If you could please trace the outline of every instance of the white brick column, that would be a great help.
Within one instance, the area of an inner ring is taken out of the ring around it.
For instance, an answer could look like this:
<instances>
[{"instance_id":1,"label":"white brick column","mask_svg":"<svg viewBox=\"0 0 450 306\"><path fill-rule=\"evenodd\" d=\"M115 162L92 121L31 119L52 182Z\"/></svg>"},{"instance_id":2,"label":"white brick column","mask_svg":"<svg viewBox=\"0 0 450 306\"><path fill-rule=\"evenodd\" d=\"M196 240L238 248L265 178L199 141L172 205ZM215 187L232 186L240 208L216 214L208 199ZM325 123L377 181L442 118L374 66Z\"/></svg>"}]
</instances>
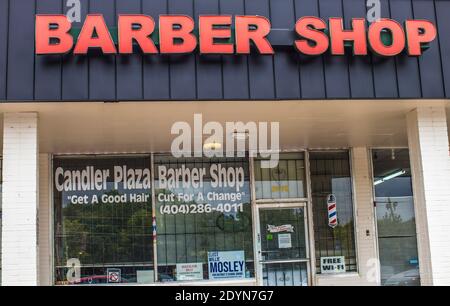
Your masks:
<instances>
[{"instance_id":1,"label":"white brick column","mask_svg":"<svg viewBox=\"0 0 450 306\"><path fill-rule=\"evenodd\" d=\"M4 113L3 146L3 190L2 194L3 202L2 247L2 285L38 285L38 255L37 251L38 245L37 233L38 199L38 136L37 129L38 119L36 113Z\"/></svg>"},{"instance_id":2,"label":"white brick column","mask_svg":"<svg viewBox=\"0 0 450 306\"><path fill-rule=\"evenodd\" d=\"M408 136L412 172L415 207L421 281L423 285L450 285L450 240L449 236L450 228L449 218L450 214L450 163L448 134L445 107L420 107L407 114Z\"/></svg>"},{"instance_id":3,"label":"white brick column","mask_svg":"<svg viewBox=\"0 0 450 306\"><path fill-rule=\"evenodd\" d=\"M377 241L375 222L373 191L373 182L371 174L371 162L368 149L365 147L356 147L352 149L352 167L354 183L354 197L356 213L356 217L357 249L359 273L365 283L373 285L379 285L380 281L378 260L377 247Z\"/></svg>"}]
</instances>

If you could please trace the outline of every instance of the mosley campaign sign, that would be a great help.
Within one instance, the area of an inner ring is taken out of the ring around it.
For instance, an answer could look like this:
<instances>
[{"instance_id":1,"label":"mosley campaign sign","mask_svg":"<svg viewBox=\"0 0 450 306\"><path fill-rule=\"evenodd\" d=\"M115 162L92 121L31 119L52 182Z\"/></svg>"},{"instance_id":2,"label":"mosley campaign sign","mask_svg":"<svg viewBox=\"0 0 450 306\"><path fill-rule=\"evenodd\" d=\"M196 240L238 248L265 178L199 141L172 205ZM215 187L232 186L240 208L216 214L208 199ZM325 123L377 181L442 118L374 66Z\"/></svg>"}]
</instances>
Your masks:
<instances>
[{"instance_id":1,"label":"mosley campaign sign","mask_svg":"<svg viewBox=\"0 0 450 306\"><path fill-rule=\"evenodd\" d=\"M215 252L208 252L208 261L209 279L216 279L245 278L245 260L244 251L219 251Z\"/></svg>"}]
</instances>

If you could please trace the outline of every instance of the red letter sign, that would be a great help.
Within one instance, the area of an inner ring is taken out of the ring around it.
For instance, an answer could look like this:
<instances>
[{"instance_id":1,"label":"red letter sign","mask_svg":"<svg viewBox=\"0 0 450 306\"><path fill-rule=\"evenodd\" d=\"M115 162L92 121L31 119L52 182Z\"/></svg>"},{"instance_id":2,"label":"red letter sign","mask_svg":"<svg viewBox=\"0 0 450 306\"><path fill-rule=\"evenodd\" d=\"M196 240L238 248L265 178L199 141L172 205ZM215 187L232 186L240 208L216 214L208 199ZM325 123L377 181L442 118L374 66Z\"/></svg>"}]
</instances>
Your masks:
<instances>
[{"instance_id":1,"label":"red letter sign","mask_svg":"<svg viewBox=\"0 0 450 306\"><path fill-rule=\"evenodd\" d=\"M296 33L305 39L297 40L295 42L295 46L298 51L304 54L309 55L320 55L326 52L329 46L329 40L327 35L320 30L326 29L326 23L321 19L317 17L309 17L303 17L298 20L295 26ZM313 42L312 46L309 41Z\"/></svg>"},{"instance_id":2,"label":"red letter sign","mask_svg":"<svg viewBox=\"0 0 450 306\"><path fill-rule=\"evenodd\" d=\"M36 26L35 31L36 43L36 54L61 54L69 52L73 46L73 37L68 33L71 28L71 24L65 15L36 15ZM51 44L51 39L55 39L59 42ZM56 28L51 28L52 25L56 25Z\"/></svg>"},{"instance_id":3,"label":"red letter sign","mask_svg":"<svg viewBox=\"0 0 450 306\"><path fill-rule=\"evenodd\" d=\"M231 38L231 30L230 26L232 21L232 16L199 16L199 35L200 53L205 54L232 54L234 50L233 44L227 43L215 43L214 40L218 38ZM226 26L226 28L215 28L215 26Z\"/></svg>"},{"instance_id":4,"label":"red letter sign","mask_svg":"<svg viewBox=\"0 0 450 306\"><path fill-rule=\"evenodd\" d=\"M93 15L87 15L85 22L79 35L77 44L74 50L74 54L87 54L89 48L101 48L102 52L106 54L115 54L116 50L115 46L107 27L103 16L99 14ZM95 32L98 37L93 37Z\"/></svg>"},{"instance_id":5,"label":"red letter sign","mask_svg":"<svg viewBox=\"0 0 450 306\"><path fill-rule=\"evenodd\" d=\"M136 40L142 50L143 53L150 54L159 53L155 46L153 42L149 36L153 33L155 26L153 18L149 16L139 15L120 15L118 21L118 28L119 36L118 34L119 46L119 53L125 54L129 54L133 53L133 40ZM134 25L139 25L138 29L133 28Z\"/></svg>"},{"instance_id":6,"label":"red letter sign","mask_svg":"<svg viewBox=\"0 0 450 306\"><path fill-rule=\"evenodd\" d=\"M258 49L261 54L274 54L273 48L269 42L266 37L270 32L271 28L271 24L267 18L260 16L236 16L235 20L236 32L235 34L236 38L236 49L237 53L242 54L250 54L250 41L252 41ZM250 26L255 27L255 29L251 29Z\"/></svg>"},{"instance_id":7,"label":"red letter sign","mask_svg":"<svg viewBox=\"0 0 450 306\"><path fill-rule=\"evenodd\" d=\"M424 20L406 20L406 28L408 48L408 54L412 56L419 56L422 54L421 45L423 43L428 43L432 41L436 38L436 28L432 22Z\"/></svg>"},{"instance_id":8,"label":"red letter sign","mask_svg":"<svg viewBox=\"0 0 450 306\"><path fill-rule=\"evenodd\" d=\"M197 39L193 34L194 26L194 22L192 18L188 16L182 15L161 15L159 19L160 47L160 53L189 53L195 50L197 43ZM176 40L180 40L183 41L175 44Z\"/></svg>"},{"instance_id":9,"label":"red letter sign","mask_svg":"<svg viewBox=\"0 0 450 306\"><path fill-rule=\"evenodd\" d=\"M352 19L352 30L344 30L342 18L330 18L329 22L331 42L331 53L334 55L345 55L344 46L344 41L353 41L353 51L354 55L367 55L367 46L365 24L365 19L361 18L356 18Z\"/></svg>"},{"instance_id":10,"label":"red letter sign","mask_svg":"<svg viewBox=\"0 0 450 306\"><path fill-rule=\"evenodd\" d=\"M405 35L402 26L397 22L393 20L387 19L381 19L373 23L370 25L368 36L371 48L376 54L384 56L394 56L400 54L403 50L405 46ZM392 40L392 44L388 46L384 44L381 38L381 32L386 29L391 33Z\"/></svg>"}]
</instances>

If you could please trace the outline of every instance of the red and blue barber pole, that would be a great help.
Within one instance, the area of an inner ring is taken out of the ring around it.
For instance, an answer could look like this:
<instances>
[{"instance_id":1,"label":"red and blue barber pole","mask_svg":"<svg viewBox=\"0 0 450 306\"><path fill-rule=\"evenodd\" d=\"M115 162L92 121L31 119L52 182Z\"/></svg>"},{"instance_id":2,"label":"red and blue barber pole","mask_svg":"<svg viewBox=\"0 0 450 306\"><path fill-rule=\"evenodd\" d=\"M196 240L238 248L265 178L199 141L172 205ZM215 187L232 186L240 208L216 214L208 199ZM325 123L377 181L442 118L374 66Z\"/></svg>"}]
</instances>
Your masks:
<instances>
[{"instance_id":1,"label":"red and blue barber pole","mask_svg":"<svg viewBox=\"0 0 450 306\"><path fill-rule=\"evenodd\" d=\"M335 195L331 194L327 196L327 200L328 216L328 224L331 228L335 228L338 225L337 218L336 199Z\"/></svg>"},{"instance_id":2,"label":"red and blue barber pole","mask_svg":"<svg viewBox=\"0 0 450 306\"><path fill-rule=\"evenodd\" d=\"M153 217L152 222L152 227L153 241L156 242L157 233L156 228L156 217Z\"/></svg>"}]
</instances>

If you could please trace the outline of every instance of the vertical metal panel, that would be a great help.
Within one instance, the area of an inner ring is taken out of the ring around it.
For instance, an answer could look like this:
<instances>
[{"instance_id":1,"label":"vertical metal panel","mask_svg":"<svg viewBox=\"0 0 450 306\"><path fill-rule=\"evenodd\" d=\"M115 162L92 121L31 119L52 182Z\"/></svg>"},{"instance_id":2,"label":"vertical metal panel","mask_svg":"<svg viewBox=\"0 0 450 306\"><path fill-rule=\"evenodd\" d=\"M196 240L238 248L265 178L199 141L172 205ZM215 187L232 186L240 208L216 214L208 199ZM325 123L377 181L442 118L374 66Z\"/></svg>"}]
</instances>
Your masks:
<instances>
[{"instance_id":1,"label":"vertical metal panel","mask_svg":"<svg viewBox=\"0 0 450 306\"><path fill-rule=\"evenodd\" d=\"M7 72L7 55L8 45L7 41L8 37L8 27L9 5L9 0L0 0L0 100L6 100Z\"/></svg>"},{"instance_id":2,"label":"vertical metal panel","mask_svg":"<svg viewBox=\"0 0 450 306\"><path fill-rule=\"evenodd\" d=\"M36 56L35 63L35 100L61 100L61 67L62 55L47 55L45 56ZM38 0L36 3L36 14L62 14L62 2L53 0Z\"/></svg>"},{"instance_id":3,"label":"vertical metal panel","mask_svg":"<svg viewBox=\"0 0 450 306\"><path fill-rule=\"evenodd\" d=\"M421 97L421 86L418 62L417 58L407 56L406 51L400 55L396 57L396 63L399 97L402 98L408 98ZM391 17L401 23L408 19L412 19L412 8L410 0L393 0L395 1L390 1Z\"/></svg>"},{"instance_id":4,"label":"vertical metal panel","mask_svg":"<svg viewBox=\"0 0 450 306\"><path fill-rule=\"evenodd\" d=\"M290 51L277 49L274 57L254 53L248 57L240 55L206 56L193 54L172 56L136 54L129 56L112 56L91 50L89 56L34 56L34 31L35 13L52 13L67 12L66 0L13 1L0 0L0 100L130 100L254 99L372 98L443 98L445 94L450 95L450 68L449 59L450 3L446 0L381 0L382 15L402 22L407 18L428 19L437 25L439 33L438 37L419 59L402 54L395 58L336 56L309 57ZM144 13L158 19L159 14L168 13L195 15L206 13L263 15L271 19L274 32L278 28L293 29L295 20L306 15L319 15L323 18L344 16L348 28L350 17L365 17L365 1L361 0L127 0L83 0L81 4L83 22L90 6L90 12L104 14L109 26L116 26L117 13ZM81 28L81 23L74 22L73 28Z\"/></svg>"},{"instance_id":5,"label":"vertical metal panel","mask_svg":"<svg viewBox=\"0 0 450 306\"><path fill-rule=\"evenodd\" d=\"M293 48L288 48L286 49L278 50L274 57L274 67L276 94L278 99L294 99L300 97L299 72L298 55ZM275 1L270 1L270 11L272 27L273 31L280 29L292 30L295 25L295 21L294 0L277 0Z\"/></svg>"},{"instance_id":6,"label":"vertical metal panel","mask_svg":"<svg viewBox=\"0 0 450 306\"><path fill-rule=\"evenodd\" d=\"M118 55L116 58L117 80L117 100L138 100L143 99L142 80L142 58L149 55L143 55L139 53L128 55ZM116 0L116 15L121 14L141 14L141 0ZM139 51L137 47L137 52L141 52Z\"/></svg>"},{"instance_id":7,"label":"vertical metal panel","mask_svg":"<svg viewBox=\"0 0 450 306\"><path fill-rule=\"evenodd\" d=\"M422 85L422 92L423 98L439 98L444 96L443 81L442 70L439 46L439 36L434 41L430 43L430 49L423 53L423 55L419 58L420 74ZM436 24L434 1L424 0L413 0L413 10L415 19L426 19ZM445 17L449 19L449 16Z\"/></svg>"},{"instance_id":8,"label":"vertical metal panel","mask_svg":"<svg viewBox=\"0 0 450 306\"><path fill-rule=\"evenodd\" d=\"M151 55L143 57L143 74L144 100L166 100L170 98L170 76L169 74L170 66L168 57L163 55ZM167 14L168 0L143 0L143 5L142 9L144 14L152 17L157 26L159 15Z\"/></svg>"},{"instance_id":9,"label":"vertical metal panel","mask_svg":"<svg viewBox=\"0 0 450 306\"><path fill-rule=\"evenodd\" d=\"M276 95L275 91L273 69L273 56L269 55L263 55L256 53L258 51L252 50L252 53L248 56L249 66L249 79L250 95L251 99L274 99ZM261 15L270 19L269 3L268 0L245 0L245 15Z\"/></svg>"},{"instance_id":10,"label":"vertical metal panel","mask_svg":"<svg viewBox=\"0 0 450 306\"><path fill-rule=\"evenodd\" d=\"M222 63L220 55L202 55L196 54L197 87L198 99L223 99L222 88ZM198 27L198 19L199 15L218 14L219 12L219 0L194 0L194 18L196 21Z\"/></svg>"},{"instance_id":11,"label":"vertical metal panel","mask_svg":"<svg viewBox=\"0 0 450 306\"><path fill-rule=\"evenodd\" d=\"M348 55L350 86L351 98L374 98L373 79L373 73L371 63L370 56L356 56ZM356 0L343 0L343 6L344 10L343 14L345 17L345 26L349 28L351 27L351 18L365 18L366 14L366 7L364 1Z\"/></svg>"},{"instance_id":12,"label":"vertical metal panel","mask_svg":"<svg viewBox=\"0 0 450 306\"><path fill-rule=\"evenodd\" d=\"M395 59L391 58L381 57L374 54L372 56L374 75L375 96L378 98L394 98L398 97L396 66ZM390 8L388 0L380 0L381 6L381 18L390 18Z\"/></svg>"},{"instance_id":13,"label":"vertical metal panel","mask_svg":"<svg viewBox=\"0 0 450 306\"><path fill-rule=\"evenodd\" d=\"M304 99L316 99L325 98L325 81L323 61L323 57L316 57L301 55L299 55L300 67L300 75L301 97ZM319 16L319 0L295 0L295 10L296 20L304 16Z\"/></svg>"},{"instance_id":14,"label":"vertical metal panel","mask_svg":"<svg viewBox=\"0 0 450 306\"><path fill-rule=\"evenodd\" d=\"M87 55L80 55L74 56L72 53L62 56L62 99L65 100L80 101L89 99L89 60ZM71 24L73 28L81 29L83 23L88 12L90 0L81 1L81 22L75 21ZM67 0L60 0L63 4L64 13L66 14L74 7L70 6L67 6Z\"/></svg>"},{"instance_id":15,"label":"vertical metal panel","mask_svg":"<svg viewBox=\"0 0 450 306\"><path fill-rule=\"evenodd\" d=\"M442 66L443 76L446 97L449 98L450 96L450 17L450 1L446 0L438 0L435 2L436 8L436 14L439 40L440 44L440 48L442 60L441 62Z\"/></svg>"},{"instance_id":16,"label":"vertical metal panel","mask_svg":"<svg viewBox=\"0 0 450 306\"><path fill-rule=\"evenodd\" d=\"M350 95L348 65L348 60L346 56L332 56L328 54L324 56L325 72L326 94L328 98L348 98ZM320 17L327 19L331 17L342 16L342 0L320 0Z\"/></svg>"},{"instance_id":17,"label":"vertical metal panel","mask_svg":"<svg viewBox=\"0 0 450 306\"><path fill-rule=\"evenodd\" d=\"M112 101L116 100L116 55L105 55L97 50L90 50L89 61L89 87L90 99L93 100ZM90 5L89 12L92 13L102 14L108 27L116 26L116 13L115 0L106 1L102 0L90 0Z\"/></svg>"},{"instance_id":18,"label":"vertical metal panel","mask_svg":"<svg viewBox=\"0 0 450 306\"><path fill-rule=\"evenodd\" d=\"M14 0L10 2L8 54L8 69L7 74L8 80L7 95L9 100L34 100L34 36L35 4L35 0L20 1Z\"/></svg>"},{"instance_id":19,"label":"vertical metal panel","mask_svg":"<svg viewBox=\"0 0 450 306\"><path fill-rule=\"evenodd\" d=\"M244 55L229 55L222 57L223 65L223 91L224 99L249 99L248 66L248 57ZM244 15L244 0L220 0L220 14L239 15Z\"/></svg>"},{"instance_id":20,"label":"vertical metal panel","mask_svg":"<svg viewBox=\"0 0 450 306\"><path fill-rule=\"evenodd\" d=\"M195 55L191 54L187 54L183 55L170 55L170 76L171 98L175 100L192 100L197 99L196 80L196 62ZM193 0L169 0L169 14L182 14L192 16L194 7Z\"/></svg>"}]
</instances>

